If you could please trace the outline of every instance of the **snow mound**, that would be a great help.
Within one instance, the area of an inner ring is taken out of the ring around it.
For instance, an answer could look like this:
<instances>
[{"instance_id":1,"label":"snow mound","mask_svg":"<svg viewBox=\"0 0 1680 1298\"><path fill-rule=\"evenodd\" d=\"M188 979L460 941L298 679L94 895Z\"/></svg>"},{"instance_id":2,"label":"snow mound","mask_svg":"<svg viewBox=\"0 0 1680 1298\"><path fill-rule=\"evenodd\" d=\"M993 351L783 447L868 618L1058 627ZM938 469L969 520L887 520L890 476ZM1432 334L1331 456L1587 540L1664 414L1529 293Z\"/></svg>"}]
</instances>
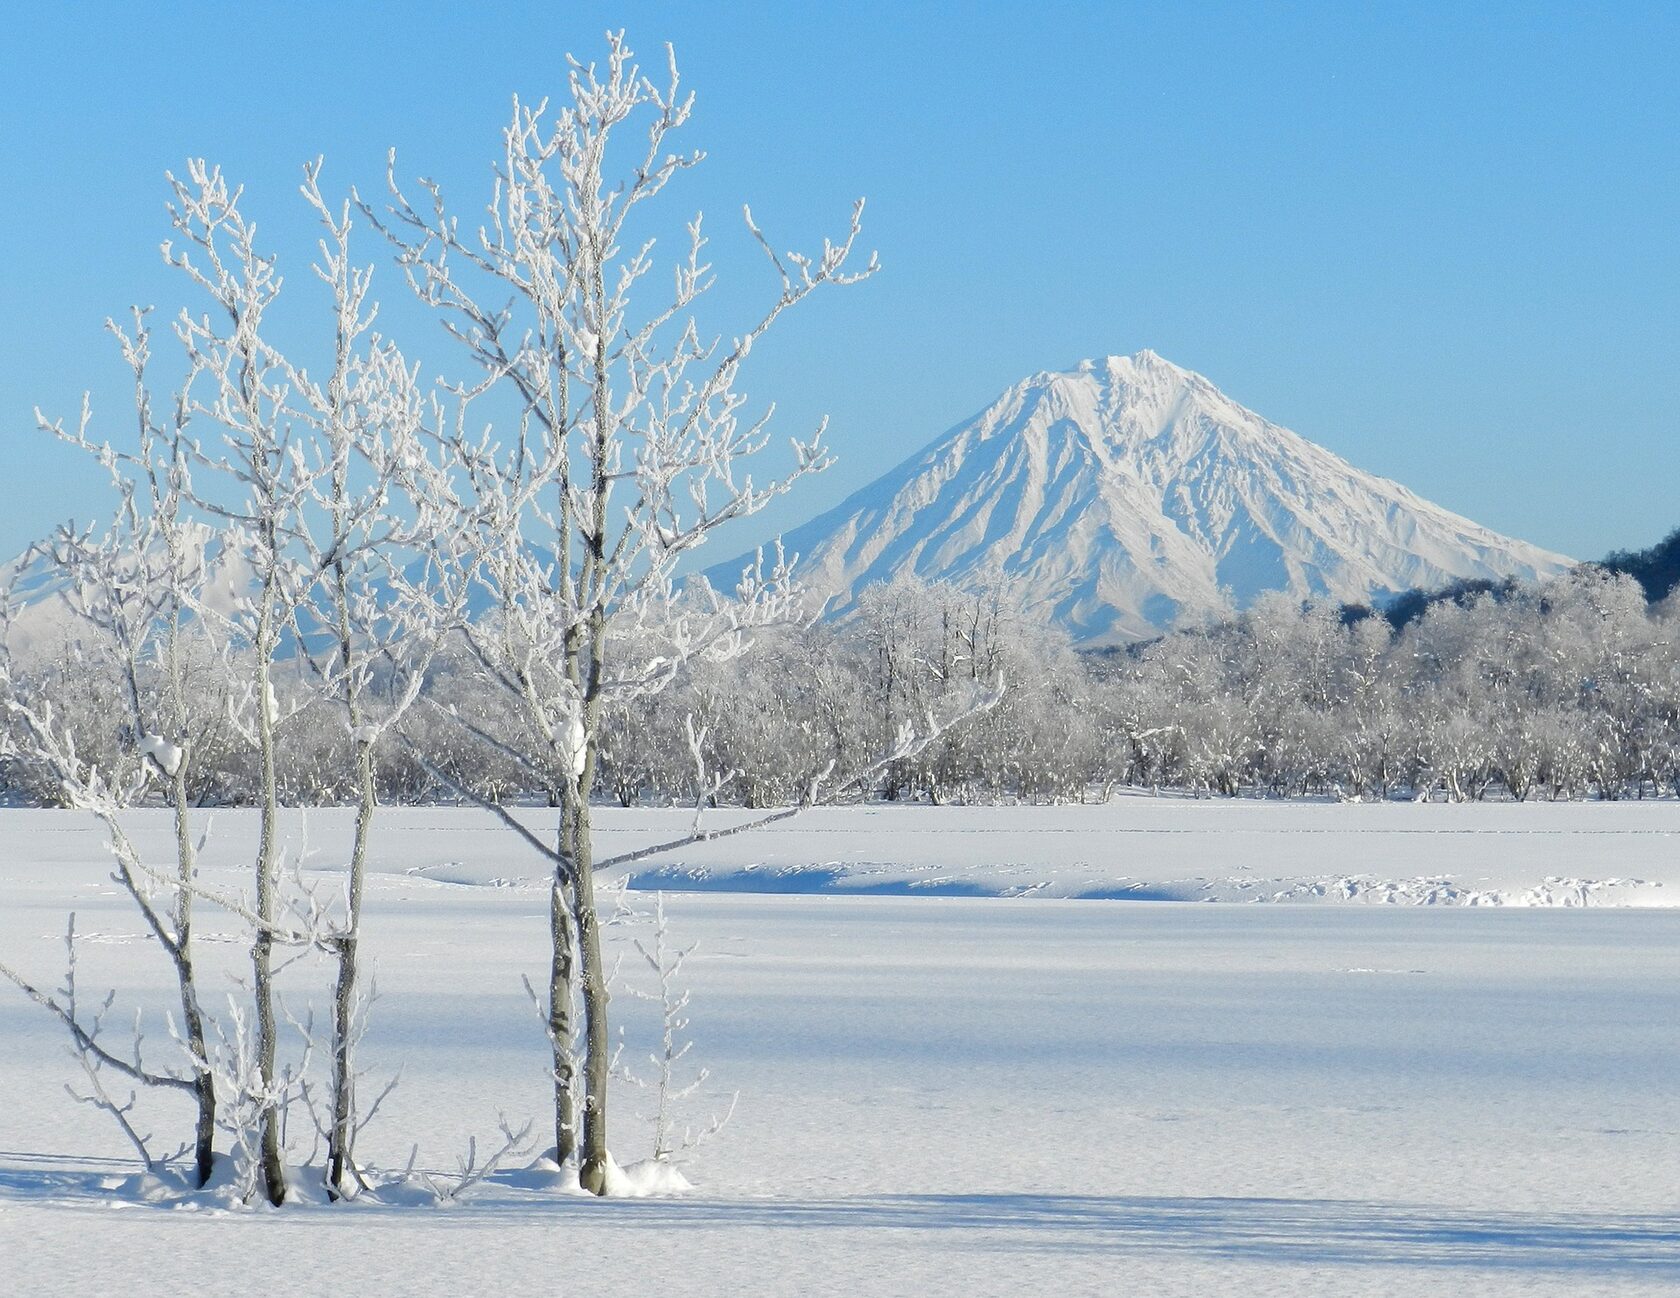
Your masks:
<instances>
[{"instance_id":1,"label":"snow mound","mask_svg":"<svg viewBox=\"0 0 1680 1298\"><path fill-rule=\"evenodd\" d=\"M1293 883L1273 893L1269 899L1282 902L1323 900L1375 904L1473 906L1582 907L1643 904L1648 898L1637 895L1644 890L1662 887L1661 883L1637 879L1585 879L1550 876L1533 887L1501 888L1472 887L1449 878L1424 876L1402 880L1383 879L1371 876L1350 876L1335 879Z\"/></svg>"},{"instance_id":2,"label":"snow mound","mask_svg":"<svg viewBox=\"0 0 1680 1298\"><path fill-rule=\"evenodd\" d=\"M178 773L184 754L180 747L161 736L148 734L139 741L139 748L145 754L153 758L166 775L173 777Z\"/></svg>"},{"instance_id":3,"label":"snow mound","mask_svg":"<svg viewBox=\"0 0 1680 1298\"><path fill-rule=\"evenodd\" d=\"M621 1168L609 1155L606 1185L608 1198L640 1198L671 1197L689 1192L693 1187L678 1167L668 1161L653 1159L640 1160Z\"/></svg>"}]
</instances>

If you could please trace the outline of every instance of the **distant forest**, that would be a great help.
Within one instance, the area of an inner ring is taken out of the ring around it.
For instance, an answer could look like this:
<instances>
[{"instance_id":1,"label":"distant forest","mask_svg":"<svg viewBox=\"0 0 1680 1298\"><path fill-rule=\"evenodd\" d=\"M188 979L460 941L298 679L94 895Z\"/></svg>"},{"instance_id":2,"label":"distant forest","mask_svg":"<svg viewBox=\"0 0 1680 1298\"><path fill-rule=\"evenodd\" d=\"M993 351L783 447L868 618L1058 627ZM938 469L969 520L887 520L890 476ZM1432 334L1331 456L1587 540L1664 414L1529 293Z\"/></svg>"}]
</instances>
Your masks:
<instances>
[{"instance_id":1,"label":"distant forest","mask_svg":"<svg viewBox=\"0 0 1680 1298\"><path fill-rule=\"evenodd\" d=\"M1468 582L1404 594L1381 607L1315 606L1273 594L1234 618L1116 651L1080 652L1058 627L1025 613L1004 587L978 593L907 579L871 587L848 620L762 627L726 651L694 656L662 692L616 701L603 716L594 797L623 805L708 802L762 807L797 802L820 774L864 769L908 732L942 729L936 740L876 769L852 797L938 802L1096 800L1121 787L1181 790L1211 796L1494 799L1680 797L1680 529L1647 551L1617 553L1541 584ZM377 749L374 774L382 800L411 803L475 796L497 801L552 800L550 740L535 732L510 695L465 650L441 653L426 671L421 700ZM79 741L82 759L119 766L138 741L118 723L123 676L91 631L14 665L11 687L18 700L50 711ZM279 663L274 678L281 724L278 790L291 803L353 799L352 737L302 665ZM204 805L246 804L257 798L262 772L238 725L237 675L205 647L196 678L192 796ZM62 800L52 769L14 736L2 769L12 799L45 806ZM973 713L947 729L937 720Z\"/></svg>"},{"instance_id":2,"label":"distant forest","mask_svg":"<svg viewBox=\"0 0 1680 1298\"><path fill-rule=\"evenodd\" d=\"M1398 630L1417 620L1433 605L1446 601L1461 604L1484 595L1497 599L1511 595L1520 589L1520 584L1509 579L1502 582L1480 579L1459 581L1431 590L1410 589L1374 609L1367 605L1343 605L1343 619L1352 622L1379 612ZM1617 550L1602 560L1586 565L1606 572L1627 575L1639 583L1649 604L1661 603L1680 583L1680 527L1659 542L1642 551Z\"/></svg>"}]
</instances>

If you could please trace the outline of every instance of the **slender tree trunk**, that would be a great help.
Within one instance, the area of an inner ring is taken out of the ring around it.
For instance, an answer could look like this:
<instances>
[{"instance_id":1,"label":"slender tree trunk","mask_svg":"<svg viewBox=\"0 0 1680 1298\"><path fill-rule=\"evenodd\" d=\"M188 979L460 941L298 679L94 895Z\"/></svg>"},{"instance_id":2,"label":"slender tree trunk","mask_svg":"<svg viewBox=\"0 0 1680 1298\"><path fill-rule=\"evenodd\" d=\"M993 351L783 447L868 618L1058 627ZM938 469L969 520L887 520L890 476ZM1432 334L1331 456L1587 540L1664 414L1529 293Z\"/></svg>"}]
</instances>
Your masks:
<instances>
[{"instance_id":1,"label":"slender tree trunk","mask_svg":"<svg viewBox=\"0 0 1680 1298\"><path fill-rule=\"evenodd\" d=\"M334 1045L331 1124L328 1139L328 1191L335 1198L351 1193L347 1187L356 1174L353 1156L355 1079L353 1053L356 1005L359 976L358 953L367 846L377 803L372 744L357 736L357 768L359 799L349 871L346 925L336 944L337 968L334 1001Z\"/></svg>"},{"instance_id":2,"label":"slender tree trunk","mask_svg":"<svg viewBox=\"0 0 1680 1298\"><path fill-rule=\"evenodd\" d=\"M578 943L585 1035L585 1096L583 1109L580 1183L589 1193L606 1194L609 1057L606 982L595 902L590 804L598 750L604 665L609 636L605 601L609 566L607 555L607 511L612 479L610 464L614 425L608 395L607 338L597 337L594 348L592 471L589 517L584 530L585 552L581 586L590 609L583 644L587 654L582 689L582 763L567 791L572 799L574 913ZM597 238L591 238L589 295L593 319L607 319L604 273L605 251Z\"/></svg>"},{"instance_id":3,"label":"slender tree trunk","mask_svg":"<svg viewBox=\"0 0 1680 1298\"><path fill-rule=\"evenodd\" d=\"M548 1029L551 1045L554 1087L556 1163L563 1164L577 1152L575 1057L572 1048L572 984L575 962L571 912L574 900L570 886L558 866L551 890L550 918L551 932L551 964ZM566 812L559 848L562 857L567 857L572 839L570 812Z\"/></svg>"},{"instance_id":4,"label":"slender tree trunk","mask_svg":"<svg viewBox=\"0 0 1680 1298\"><path fill-rule=\"evenodd\" d=\"M580 796L575 814L576 831L572 843L576 880L575 912L577 925L586 1046L580 1175L581 1186L595 1195L605 1195L608 1153L607 1132L607 1106L610 1057L607 1020L608 994L602 960L599 925L595 904L588 798Z\"/></svg>"},{"instance_id":5,"label":"slender tree trunk","mask_svg":"<svg viewBox=\"0 0 1680 1298\"><path fill-rule=\"evenodd\" d=\"M193 1058L195 1070L194 1092L197 1108L194 1142L195 1168L200 1188L207 1184L213 1172L216 1099L214 1079L209 1065L203 1017L198 1001L191 943L193 886L195 882L195 852L191 838L188 808L190 804L186 786L186 756L183 752L172 775L171 791L177 846L178 885L175 917L175 961L180 988L184 1038Z\"/></svg>"},{"instance_id":6,"label":"slender tree trunk","mask_svg":"<svg viewBox=\"0 0 1680 1298\"><path fill-rule=\"evenodd\" d=\"M257 699L262 799L257 870L256 910L259 923L253 946L253 989L257 1022L259 1079L267 1093L261 1119L261 1169L265 1195L272 1206L281 1206L285 1201L287 1185L280 1135L280 1116L275 1099L276 1084L277 1028L272 963L273 929L276 905L275 850L277 805L276 750L266 634L258 636Z\"/></svg>"}]
</instances>

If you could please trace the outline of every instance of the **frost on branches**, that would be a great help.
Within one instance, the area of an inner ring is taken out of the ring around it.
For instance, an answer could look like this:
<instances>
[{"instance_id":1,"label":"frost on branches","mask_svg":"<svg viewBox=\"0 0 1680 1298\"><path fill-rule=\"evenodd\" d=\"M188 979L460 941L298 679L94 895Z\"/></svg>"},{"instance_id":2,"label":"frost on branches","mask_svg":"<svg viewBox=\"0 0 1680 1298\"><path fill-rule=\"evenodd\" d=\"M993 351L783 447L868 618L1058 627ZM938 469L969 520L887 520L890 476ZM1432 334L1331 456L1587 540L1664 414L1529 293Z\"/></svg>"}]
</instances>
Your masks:
<instances>
[{"instance_id":1,"label":"frost on branches","mask_svg":"<svg viewBox=\"0 0 1680 1298\"><path fill-rule=\"evenodd\" d=\"M728 343L703 336L694 309L714 280L699 216L692 221L666 298L653 291L654 242L631 243L640 210L702 156L671 149L692 107L670 56L659 80L642 75L621 35L610 35L603 65L571 62L565 103L513 106L486 225L462 227L431 184L415 203L389 172L389 203L329 202L319 161L304 167L301 196L319 232L315 349L287 351L269 324L283 285L234 184L197 159L170 180L172 236L162 252L196 297L173 321L179 363L167 385L153 381L146 315L116 336L133 373L139 436L131 443L96 438L89 410L76 427L40 422L108 468L120 502L109 529L65 529L30 555L27 591L62 611L60 634L28 647L16 636L1 659L7 769L53 801L95 814L106 827L121 881L177 972L183 1069L156 1073L134 1055L127 1076L195 1094L198 1182L212 1178L216 1129L233 1134L243 1196L278 1205L309 1191L291 1179L287 1115L306 1108L326 1151L320 1190L336 1199L370 1188L353 1142L380 1102L358 1103L355 1055L373 993L360 965L364 873L380 795L467 794L531 838L485 787L485 754L511 774L507 790L541 789L559 809L552 839L538 844L554 865L545 1015L552 1054L556 1162L576 1158L582 1187L602 1194L618 1176L607 1149L608 1020L589 813L609 715L647 704L699 669L738 659L756 632L798 621L801 604L780 556L753 564L731 593L675 580L683 556L829 463L820 427L791 441L782 468L757 478L748 470L771 446L771 406L753 410L736 383L753 346L785 312L821 289L855 283L876 268L854 259L862 202L839 238L808 254L779 251L745 213L745 233L771 269L764 307ZM385 235L408 282L465 351L467 378L432 386L376 328L371 271L356 263L350 236L358 213ZM205 890L196 872L201 803L254 803L261 823L247 895ZM282 806L333 799L357 806L353 839L342 847L345 887L337 899L304 882L303 847L282 835ZM248 936L248 983L215 1015L201 1003L191 937L195 900L234 916ZM919 751L955 718L932 713L904 722L851 768L825 762L803 775L798 805L868 786L883 766ZM178 830L175 862L142 861L123 831L122 809L148 799L172 805ZM290 968L331 970L324 1103L313 1017L288 1011L279 979ZM118 1067L73 999L12 978L66 1024L86 1066ZM691 744L701 783L720 793L698 738ZM462 1162L461 1189L486 1174L475 1150ZM127 1130L129 1107L104 1106ZM90 682L111 690L90 705Z\"/></svg>"},{"instance_id":2,"label":"frost on branches","mask_svg":"<svg viewBox=\"0 0 1680 1298\"><path fill-rule=\"evenodd\" d=\"M700 217L693 218L668 297L654 289L655 245L634 232L642 209L703 155L675 150L693 103L669 54L660 80L644 75L621 34L609 36L604 66L571 61L567 99L556 108L514 102L485 225L461 224L438 187L424 181L416 198L390 172L388 204L362 208L390 239L418 297L438 313L476 371L461 394L502 396L518 411L518 429L448 436L444 442L468 506L463 528L476 545L474 575L490 611L461 630L475 672L503 690L532 742L515 746L462 710L448 716L478 740L502 753L559 805L554 835L547 1029L553 1049L555 1159L563 1163L578 1150L582 1183L597 1194L606 1190L609 1039L590 811L607 711L660 694L692 663L736 656L752 629L793 619L799 606L784 563L754 565L730 599L698 583L678 590L675 565L722 526L752 513L828 463L821 429L791 442L790 464L778 475L755 480L748 468L769 447L772 406L754 413L736 384L753 345L789 310L822 288L852 284L875 270L874 260L852 269L863 203L855 205L845 236L813 253L779 252L746 212L744 224L771 267L773 290L763 311L728 342L702 335L693 310L714 280ZM571 990L575 978L582 994L582 1060L574 1059Z\"/></svg>"}]
</instances>

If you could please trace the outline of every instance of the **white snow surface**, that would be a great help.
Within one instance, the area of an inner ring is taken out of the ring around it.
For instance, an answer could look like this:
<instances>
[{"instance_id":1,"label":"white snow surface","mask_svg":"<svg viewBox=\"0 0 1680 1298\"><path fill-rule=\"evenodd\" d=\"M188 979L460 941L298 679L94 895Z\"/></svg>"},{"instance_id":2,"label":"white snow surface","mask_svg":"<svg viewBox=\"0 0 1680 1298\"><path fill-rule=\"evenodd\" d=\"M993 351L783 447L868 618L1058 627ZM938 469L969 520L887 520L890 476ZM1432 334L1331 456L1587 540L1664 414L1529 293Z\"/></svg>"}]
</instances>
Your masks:
<instances>
[{"instance_id":1,"label":"white snow surface","mask_svg":"<svg viewBox=\"0 0 1680 1298\"><path fill-rule=\"evenodd\" d=\"M0 998L0 1294L315 1294L348 1286L379 1293L667 1292L688 1294L1655 1295L1680 1287L1680 1228L1672 1169L1680 1163L1680 918L1662 907L1680 883L1676 804L1436 806L1233 803L1133 797L1103 807L838 809L636 865L659 885L688 961L695 1059L713 1074L689 1117L700 1122L741 1093L732 1122L680 1170L692 1189L648 1165L647 1096L617 1091L611 1141L635 1199L593 1202L530 1153L455 1204L417 1193L251 1211L140 1176L113 1126L62 1092L76 1077L56 1023L6 986ZM472 1135L493 1146L498 1116L543 1121L546 1046L519 979L545 969L546 893L539 861L476 811L385 811L362 934L382 992L361 1059L374 1078L403 1074L360 1152L393 1183L417 1143L420 1169L445 1175ZM92 822L69 812L0 812L0 958L50 984L61 974L64 912L77 911L83 994L118 987L118 1021L139 1004L160 1050L170 971L116 886ZM287 846L329 890L349 844L349 811L292 815ZM219 812L205 856L208 886L240 887L255 819ZM200 950L213 998L241 968L239 923L201 904ZM603 854L662 839L688 822L686 813L601 810ZM1315 901L1568 901L1575 906L1126 904L1077 894ZM289 1008L328 1004L328 971L307 961L284 973ZM658 1009L621 994L613 1001L632 1053L654 1044ZM148 811L130 818L142 852L165 851L168 817ZM187 1120L165 1097L147 1115L156 1131Z\"/></svg>"},{"instance_id":2,"label":"white snow surface","mask_svg":"<svg viewBox=\"0 0 1680 1298\"><path fill-rule=\"evenodd\" d=\"M799 556L798 575L838 615L849 612L863 587L905 571L976 587L1001 576L1088 645L1127 641L1245 607L1265 591L1284 591L1301 598L1354 602L1461 578L1534 580L1569 567L1569 559L1493 532L1366 471L1230 400L1205 378L1146 351L1082 362L1070 371L1037 373L1014 386L983 410L830 511L786 535L786 548ZM733 590L744 562L737 560L709 571L714 587Z\"/></svg>"},{"instance_id":3,"label":"white snow surface","mask_svg":"<svg viewBox=\"0 0 1680 1298\"><path fill-rule=\"evenodd\" d=\"M141 738L138 745L141 752L152 757L167 776L173 777L179 770L183 755L183 749L161 736L149 734Z\"/></svg>"},{"instance_id":4,"label":"white snow surface","mask_svg":"<svg viewBox=\"0 0 1680 1298\"><path fill-rule=\"evenodd\" d=\"M1387 803L1206 798L1128 792L1101 804L946 806L875 804L809 810L790 820L653 855L601 873L640 891L1062 898L1094 900L1541 906L1680 906L1680 802L1669 799L1612 803ZM527 888L546 887L547 862L485 813L467 808L433 807L382 810L386 831L370 846L369 873L402 883ZM0 809L0 841L8 852L44 871L99 860L108 855L93 817L48 810ZM593 814L598 861L683 838L694 825L693 808L597 808ZM289 851L323 874L340 868L355 816L348 807L285 812ZM235 868L250 859L257 823L253 811L203 812L211 831L202 856L207 865ZM125 824L141 852L168 862L175 833L167 811L129 812ZM767 813L727 808L705 813L702 830L729 831ZM533 806L514 813L541 840L553 838L554 812Z\"/></svg>"}]
</instances>

